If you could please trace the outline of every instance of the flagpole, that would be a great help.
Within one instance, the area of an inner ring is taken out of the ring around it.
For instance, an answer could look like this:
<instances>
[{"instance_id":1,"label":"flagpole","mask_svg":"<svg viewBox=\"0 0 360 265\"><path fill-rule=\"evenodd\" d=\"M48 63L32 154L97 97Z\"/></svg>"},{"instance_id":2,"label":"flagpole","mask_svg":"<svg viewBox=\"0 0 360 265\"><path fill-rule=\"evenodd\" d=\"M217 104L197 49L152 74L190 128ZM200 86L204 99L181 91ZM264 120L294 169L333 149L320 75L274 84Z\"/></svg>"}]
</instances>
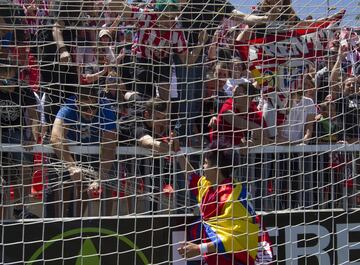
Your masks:
<instances>
[{"instance_id":1,"label":"flagpole","mask_svg":"<svg viewBox=\"0 0 360 265\"><path fill-rule=\"evenodd\" d=\"M330 10L330 0L327 0L327 16L329 16Z\"/></svg>"}]
</instances>

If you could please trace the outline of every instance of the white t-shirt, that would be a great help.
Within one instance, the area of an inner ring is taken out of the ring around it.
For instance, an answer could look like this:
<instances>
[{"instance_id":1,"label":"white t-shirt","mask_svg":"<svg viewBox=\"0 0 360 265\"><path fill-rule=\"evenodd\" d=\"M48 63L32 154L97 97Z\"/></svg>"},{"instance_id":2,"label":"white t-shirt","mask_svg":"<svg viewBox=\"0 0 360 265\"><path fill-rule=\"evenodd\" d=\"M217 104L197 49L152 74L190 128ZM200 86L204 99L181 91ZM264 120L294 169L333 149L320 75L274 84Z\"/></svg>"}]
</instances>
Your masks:
<instances>
[{"instance_id":1,"label":"white t-shirt","mask_svg":"<svg viewBox=\"0 0 360 265\"><path fill-rule=\"evenodd\" d=\"M305 125L308 115L312 114L316 115L316 107L312 99L307 97L302 97L299 103L291 107L290 111L286 119L284 126L282 130L282 136L287 139L291 141L295 141L300 140L304 138Z\"/></svg>"},{"instance_id":2,"label":"white t-shirt","mask_svg":"<svg viewBox=\"0 0 360 265\"><path fill-rule=\"evenodd\" d=\"M176 66L172 65L171 70L171 77L170 90L170 94L171 98L178 98L179 94L178 93L177 84L177 80L175 67Z\"/></svg>"}]
</instances>

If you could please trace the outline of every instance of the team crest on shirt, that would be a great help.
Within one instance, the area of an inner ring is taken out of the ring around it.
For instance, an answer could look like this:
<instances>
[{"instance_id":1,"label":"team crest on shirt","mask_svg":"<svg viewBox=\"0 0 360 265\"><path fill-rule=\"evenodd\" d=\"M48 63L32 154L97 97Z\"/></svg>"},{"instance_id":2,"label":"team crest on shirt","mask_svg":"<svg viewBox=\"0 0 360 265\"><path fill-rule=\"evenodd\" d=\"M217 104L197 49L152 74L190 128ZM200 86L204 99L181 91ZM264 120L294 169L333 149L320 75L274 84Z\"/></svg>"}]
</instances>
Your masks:
<instances>
[{"instance_id":1,"label":"team crest on shirt","mask_svg":"<svg viewBox=\"0 0 360 265\"><path fill-rule=\"evenodd\" d=\"M19 105L9 100L0 100L0 117L2 121L7 122L12 122L17 120L20 116L20 109Z\"/></svg>"}]
</instances>

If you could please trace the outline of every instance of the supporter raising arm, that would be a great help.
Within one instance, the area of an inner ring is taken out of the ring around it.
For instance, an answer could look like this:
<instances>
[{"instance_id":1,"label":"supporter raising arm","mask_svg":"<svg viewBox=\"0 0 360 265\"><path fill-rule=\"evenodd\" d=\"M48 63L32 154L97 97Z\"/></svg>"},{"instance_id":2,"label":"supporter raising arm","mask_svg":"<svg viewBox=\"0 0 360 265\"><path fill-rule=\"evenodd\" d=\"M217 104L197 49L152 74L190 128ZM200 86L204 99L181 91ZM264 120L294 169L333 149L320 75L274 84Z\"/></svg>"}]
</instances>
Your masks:
<instances>
[{"instance_id":1,"label":"supporter raising arm","mask_svg":"<svg viewBox=\"0 0 360 265\"><path fill-rule=\"evenodd\" d=\"M51 141L55 154L64 164L69 173L71 181L76 184L81 183L82 179L82 172L79 166L86 164L98 169L100 179L105 182L111 174L116 155L116 145L117 135L115 131L116 127L116 115L107 99L103 98L98 99L97 90L83 87L80 95L71 97L61 108L58 113L54 123L51 135ZM70 152L68 145L72 143L95 144L100 144L100 154L92 156L90 155L75 155ZM87 199L87 192L81 189L81 185L77 185L75 193L79 201L80 197L80 192L83 192L83 196ZM112 201L108 199L105 203L106 207L106 214L110 216L112 209ZM108 197L110 192L105 188L105 196ZM71 194L64 194L64 198L69 198ZM64 189L64 193L69 192L69 189ZM81 214L78 210L77 215Z\"/></svg>"},{"instance_id":2,"label":"supporter raising arm","mask_svg":"<svg viewBox=\"0 0 360 265\"><path fill-rule=\"evenodd\" d=\"M360 137L359 132L360 132L359 127L360 122L359 115L360 103L358 99L360 83L360 76L347 76L343 73L341 68L341 64L348 52L347 46L340 45L339 50L338 57L336 62L332 70L330 79L330 83L331 99L335 102L337 113L341 113L342 121L342 125L344 133L344 138L341 140L351 143L355 143L359 142Z\"/></svg>"},{"instance_id":3,"label":"supporter raising arm","mask_svg":"<svg viewBox=\"0 0 360 265\"><path fill-rule=\"evenodd\" d=\"M138 7L130 5L120 1L110 2L108 7L113 11L120 12L119 16L123 19L137 26L136 34L132 48L132 52L136 59L135 61L136 65L133 75L136 79L135 90L143 96L149 98L158 96L163 100L169 101L170 77L170 67L173 54L185 54L187 51L187 42L183 31L180 27L176 20L179 14L179 5L177 0L156 0L155 9L142 9ZM196 53L200 48L192 52L193 56L189 56L189 63L195 61L200 52ZM120 23L121 19L117 17L112 26L113 27Z\"/></svg>"},{"instance_id":4,"label":"supporter raising arm","mask_svg":"<svg viewBox=\"0 0 360 265\"><path fill-rule=\"evenodd\" d=\"M167 103L158 99L150 99L144 103L145 107L143 114L144 121L138 123L136 129L134 129L135 135L134 136L138 141L139 146L148 149L157 153L168 153L174 151L171 142L163 140L169 136L167 129L169 120L167 108Z\"/></svg>"}]
</instances>

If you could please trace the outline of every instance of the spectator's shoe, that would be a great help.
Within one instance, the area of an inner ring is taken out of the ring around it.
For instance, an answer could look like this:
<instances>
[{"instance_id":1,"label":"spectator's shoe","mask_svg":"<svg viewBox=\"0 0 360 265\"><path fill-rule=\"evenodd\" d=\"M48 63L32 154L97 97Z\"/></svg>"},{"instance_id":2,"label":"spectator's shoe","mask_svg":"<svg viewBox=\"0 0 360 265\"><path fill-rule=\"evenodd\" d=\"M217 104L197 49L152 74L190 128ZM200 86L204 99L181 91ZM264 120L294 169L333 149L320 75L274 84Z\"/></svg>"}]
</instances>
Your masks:
<instances>
[{"instance_id":1,"label":"spectator's shoe","mask_svg":"<svg viewBox=\"0 0 360 265\"><path fill-rule=\"evenodd\" d=\"M13 214L16 219L32 219L39 218L38 216L32 213L25 208L23 209L14 209Z\"/></svg>"}]
</instances>

